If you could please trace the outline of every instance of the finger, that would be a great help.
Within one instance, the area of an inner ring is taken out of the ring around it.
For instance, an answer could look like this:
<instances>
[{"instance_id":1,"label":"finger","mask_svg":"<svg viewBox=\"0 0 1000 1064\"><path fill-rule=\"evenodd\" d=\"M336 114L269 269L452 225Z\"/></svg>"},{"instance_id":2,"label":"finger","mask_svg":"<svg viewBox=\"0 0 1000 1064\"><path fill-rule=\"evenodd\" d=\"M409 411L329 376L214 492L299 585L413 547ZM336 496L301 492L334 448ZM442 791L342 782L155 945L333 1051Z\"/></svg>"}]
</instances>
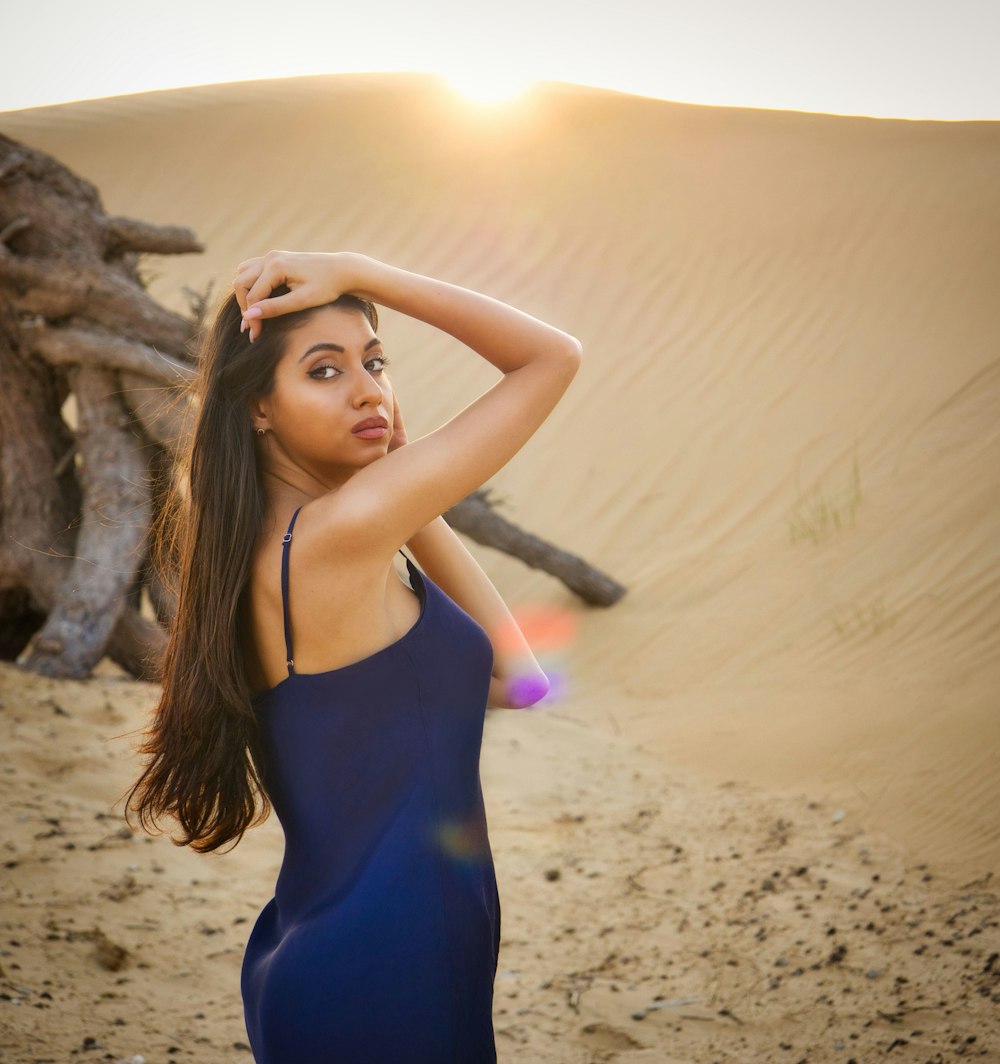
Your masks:
<instances>
[{"instance_id":1,"label":"finger","mask_svg":"<svg viewBox=\"0 0 1000 1064\"><path fill-rule=\"evenodd\" d=\"M255 298L256 285L247 292L247 304L244 314L252 309L261 311L259 315L253 315L251 320L260 320L295 311L306 309L317 305L320 301L314 294L316 290L314 286L309 284L298 284L283 296ZM277 283L292 285L286 279Z\"/></svg>"},{"instance_id":2,"label":"finger","mask_svg":"<svg viewBox=\"0 0 1000 1064\"><path fill-rule=\"evenodd\" d=\"M247 309L246 296L247 287L236 287L234 284L234 293L241 311L243 313Z\"/></svg>"},{"instance_id":3,"label":"finger","mask_svg":"<svg viewBox=\"0 0 1000 1064\"><path fill-rule=\"evenodd\" d=\"M259 265L248 267L240 271L233 280L234 293L241 310L245 311L247 307L247 294L257 280L260 274Z\"/></svg>"},{"instance_id":4,"label":"finger","mask_svg":"<svg viewBox=\"0 0 1000 1064\"><path fill-rule=\"evenodd\" d=\"M267 297L272 290L279 285L291 283L286 271L285 253L280 251L272 251L263 256L257 256L242 262L238 265L233 285L237 300L243 311Z\"/></svg>"},{"instance_id":5,"label":"finger","mask_svg":"<svg viewBox=\"0 0 1000 1064\"><path fill-rule=\"evenodd\" d=\"M261 303L267 299L275 288L282 285L292 288L298 280L288 275L289 261L288 253L278 250L272 250L258 260L247 272L251 275L256 274L246 293L246 303L244 309Z\"/></svg>"}]
</instances>

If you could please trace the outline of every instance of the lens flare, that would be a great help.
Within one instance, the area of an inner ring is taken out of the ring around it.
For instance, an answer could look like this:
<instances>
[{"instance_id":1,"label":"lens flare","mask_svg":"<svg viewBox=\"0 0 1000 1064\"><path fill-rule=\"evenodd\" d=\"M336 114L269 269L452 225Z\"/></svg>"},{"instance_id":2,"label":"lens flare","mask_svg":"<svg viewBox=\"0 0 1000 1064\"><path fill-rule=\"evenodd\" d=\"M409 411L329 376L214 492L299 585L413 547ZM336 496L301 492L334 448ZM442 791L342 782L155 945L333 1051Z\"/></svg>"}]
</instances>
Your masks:
<instances>
[{"instance_id":1,"label":"lens flare","mask_svg":"<svg viewBox=\"0 0 1000 1064\"><path fill-rule=\"evenodd\" d=\"M541 652L566 649L575 638L577 630L577 616L568 609L547 605L522 607L514 616L529 643L533 648Z\"/></svg>"},{"instance_id":2,"label":"lens flare","mask_svg":"<svg viewBox=\"0 0 1000 1064\"><path fill-rule=\"evenodd\" d=\"M488 842L481 823L456 820L445 820L438 824L434 833L436 845L447 855L457 861L464 863L476 863L485 860L489 853Z\"/></svg>"},{"instance_id":3,"label":"lens flare","mask_svg":"<svg viewBox=\"0 0 1000 1064\"><path fill-rule=\"evenodd\" d=\"M540 605L523 605L511 610L516 627L510 627L500 633L498 649L513 653L520 649L520 639L522 634L535 654L566 649L576 637L577 619L574 613L565 608L544 604Z\"/></svg>"},{"instance_id":4,"label":"lens flare","mask_svg":"<svg viewBox=\"0 0 1000 1064\"><path fill-rule=\"evenodd\" d=\"M526 707L536 703L545 698L551 689L550 682L545 678L533 674L524 676L515 676L507 683L507 692L515 708Z\"/></svg>"},{"instance_id":5,"label":"lens flare","mask_svg":"<svg viewBox=\"0 0 1000 1064\"><path fill-rule=\"evenodd\" d=\"M511 611L515 623L499 634L497 649L508 654L515 659L523 653L523 640L526 640L545 676L540 678L535 670L508 679L507 690L511 707L530 710L546 708L566 698L569 691L567 653L577 634L577 616L568 609L547 604L521 605Z\"/></svg>"}]
</instances>

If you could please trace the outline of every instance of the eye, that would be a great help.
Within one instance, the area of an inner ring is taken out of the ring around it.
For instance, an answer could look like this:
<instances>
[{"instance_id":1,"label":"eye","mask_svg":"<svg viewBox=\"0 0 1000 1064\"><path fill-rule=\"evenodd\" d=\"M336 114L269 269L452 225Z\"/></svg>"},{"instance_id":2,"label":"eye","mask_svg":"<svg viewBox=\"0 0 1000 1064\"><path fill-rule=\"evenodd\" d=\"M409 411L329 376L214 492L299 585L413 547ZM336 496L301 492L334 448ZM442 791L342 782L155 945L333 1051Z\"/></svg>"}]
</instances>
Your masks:
<instances>
[{"instance_id":1,"label":"eye","mask_svg":"<svg viewBox=\"0 0 1000 1064\"><path fill-rule=\"evenodd\" d=\"M313 378L319 380L331 379L334 373L339 372L334 365L325 364L320 366L316 367L309 371L308 375ZM326 371L332 371L328 375Z\"/></svg>"},{"instance_id":2,"label":"eye","mask_svg":"<svg viewBox=\"0 0 1000 1064\"><path fill-rule=\"evenodd\" d=\"M368 366L373 362L381 363L380 364L375 371L380 372L388 365L390 360L385 355L379 355L370 360L369 361Z\"/></svg>"}]
</instances>

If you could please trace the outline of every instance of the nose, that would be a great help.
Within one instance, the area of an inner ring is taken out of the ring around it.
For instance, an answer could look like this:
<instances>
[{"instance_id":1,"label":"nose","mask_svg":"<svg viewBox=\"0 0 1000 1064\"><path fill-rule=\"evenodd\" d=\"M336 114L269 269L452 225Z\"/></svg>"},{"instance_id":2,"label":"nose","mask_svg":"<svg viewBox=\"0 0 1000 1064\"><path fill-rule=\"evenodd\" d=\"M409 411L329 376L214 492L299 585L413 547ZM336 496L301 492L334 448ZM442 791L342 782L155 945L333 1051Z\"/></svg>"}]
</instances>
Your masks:
<instances>
[{"instance_id":1,"label":"nose","mask_svg":"<svg viewBox=\"0 0 1000 1064\"><path fill-rule=\"evenodd\" d=\"M365 405L377 405L382 401L383 395L382 388L378 380L367 370L363 368L359 372L358 380L355 386L353 401L355 406L359 408Z\"/></svg>"}]
</instances>

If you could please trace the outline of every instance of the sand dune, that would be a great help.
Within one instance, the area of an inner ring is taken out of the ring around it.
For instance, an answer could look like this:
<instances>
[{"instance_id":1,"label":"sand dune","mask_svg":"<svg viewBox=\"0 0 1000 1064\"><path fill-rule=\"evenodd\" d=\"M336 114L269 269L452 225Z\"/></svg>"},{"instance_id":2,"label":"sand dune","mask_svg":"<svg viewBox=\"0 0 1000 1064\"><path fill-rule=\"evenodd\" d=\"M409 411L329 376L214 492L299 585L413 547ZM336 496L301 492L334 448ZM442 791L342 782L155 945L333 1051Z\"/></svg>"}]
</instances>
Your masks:
<instances>
[{"instance_id":1,"label":"sand dune","mask_svg":"<svg viewBox=\"0 0 1000 1064\"><path fill-rule=\"evenodd\" d=\"M1000 784L987 759L1000 731L988 697L1000 678L998 364L996 360L1000 139L997 124L890 121L679 105L551 86L503 112L470 106L428 80L370 77L217 86L34 110L0 118L5 131L53 153L97 184L111 212L192 226L208 247L205 256L149 260L155 295L180 308L183 286L226 285L236 260L271 247L359 248L402 265L484 289L577 332L587 345L587 365L553 418L495 482L519 520L607 567L633 590L617 611L588 615L571 664L577 696L566 710L603 728L599 707L614 690L619 724L640 742L716 777L794 784L824 780L929 857L998 862L998 820L968 807L997 808ZM416 432L432 429L493 379L493 370L427 329L399 319L388 323L399 388ZM560 589L509 561L483 560L514 598L558 597ZM980 829L949 830L952 819Z\"/></svg>"},{"instance_id":2,"label":"sand dune","mask_svg":"<svg viewBox=\"0 0 1000 1064\"><path fill-rule=\"evenodd\" d=\"M568 696L545 712L571 760L611 742L651 773L695 789L735 781L764 800L813 801L840 808L955 888L1000 868L1000 716L1000 371L996 291L1000 277L1000 124L896 121L681 105L549 84L502 110L467 104L430 79L376 76L222 85L0 114L0 130L56 156L97 186L108 212L192 227L206 246L205 255L146 260L154 296L182 310L185 287L225 289L238 260L274 247L358 250L501 297L581 337L586 363L551 419L493 483L510 517L609 570L631 590L612 611L585 610L552 579L482 549L476 554L512 604L545 600L579 612L580 636L567 652ZM496 379L492 368L428 328L387 312L383 329L410 434L432 430ZM484 764L502 765L501 749L487 746Z\"/></svg>"}]
</instances>

